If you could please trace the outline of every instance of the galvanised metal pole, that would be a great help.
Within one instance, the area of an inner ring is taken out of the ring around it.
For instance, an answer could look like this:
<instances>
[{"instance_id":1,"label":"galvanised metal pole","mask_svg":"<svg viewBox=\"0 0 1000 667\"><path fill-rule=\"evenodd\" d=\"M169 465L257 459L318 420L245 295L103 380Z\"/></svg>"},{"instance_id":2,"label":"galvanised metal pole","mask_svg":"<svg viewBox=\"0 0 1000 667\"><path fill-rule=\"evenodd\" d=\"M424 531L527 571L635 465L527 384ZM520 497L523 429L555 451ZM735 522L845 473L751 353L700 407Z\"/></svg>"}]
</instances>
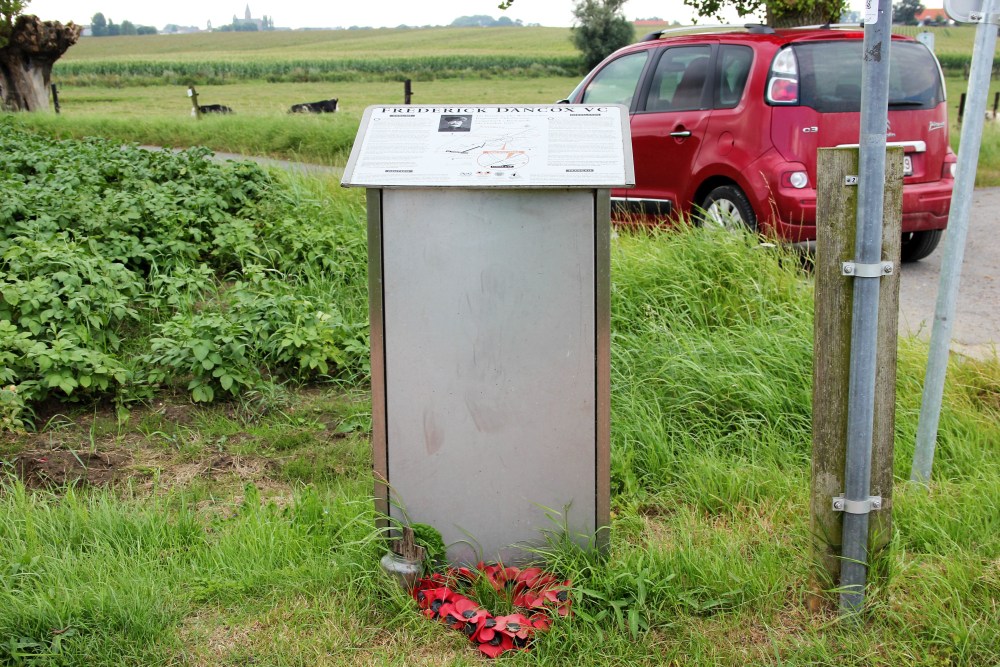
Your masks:
<instances>
[{"instance_id":1,"label":"galvanised metal pole","mask_svg":"<svg viewBox=\"0 0 1000 667\"><path fill-rule=\"evenodd\" d=\"M877 8L869 6L866 16L863 50L861 118L858 185L859 190L855 256L853 299L846 463L842 548L840 609L842 614L853 614L863 607L867 572L868 514L871 510L870 486L874 415L879 298L881 270L875 270L881 263L887 122L891 17L891 0L878 0Z\"/></svg>"},{"instance_id":2,"label":"galvanised metal pole","mask_svg":"<svg viewBox=\"0 0 1000 667\"><path fill-rule=\"evenodd\" d=\"M938 428L958 291L966 242L973 190L982 137L987 100L997 35L995 11L997 4L995 0L983 0L983 19L977 28L969 78L966 112L961 131L957 174L950 207L948 228L943 249L942 266L923 394L910 480L926 486L930 479Z\"/></svg>"}]
</instances>

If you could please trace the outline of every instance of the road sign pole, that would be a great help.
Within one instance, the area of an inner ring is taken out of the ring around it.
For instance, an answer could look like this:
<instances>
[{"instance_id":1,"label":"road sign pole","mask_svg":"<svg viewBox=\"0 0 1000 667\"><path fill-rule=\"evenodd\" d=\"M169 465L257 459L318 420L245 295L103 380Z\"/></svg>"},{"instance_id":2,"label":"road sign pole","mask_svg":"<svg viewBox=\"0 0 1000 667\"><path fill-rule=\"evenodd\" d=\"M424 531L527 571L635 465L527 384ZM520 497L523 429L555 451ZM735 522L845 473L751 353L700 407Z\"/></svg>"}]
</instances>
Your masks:
<instances>
[{"instance_id":1,"label":"road sign pole","mask_svg":"<svg viewBox=\"0 0 1000 667\"><path fill-rule=\"evenodd\" d=\"M841 590L840 609L845 616L862 610L867 573L869 513L877 507L870 496L871 469L877 360L878 318L881 271L867 269L881 264L889 70L892 7L889 0L868 0L863 48L858 212L853 277L853 315L852 320L847 439L842 540Z\"/></svg>"},{"instance_id":2,"label":"road sign pole","mask_svg":"<svg viewBox=\"0 0 1000 667\"><path fill-rule=\"evenodd\" d=\"M941 273L917 434L910 480L923 485L929 484L939 423L957 297L966 242L972 197L981 143L997 33L998 18L995 14L997 0L984 0L981 10L962 11L957 18L978 22L969 79L964 121L961 130L956 179L951 202L948 228L944 243ZM956 17L946 3L950 16Z\"/></svg>"}]
</instances>

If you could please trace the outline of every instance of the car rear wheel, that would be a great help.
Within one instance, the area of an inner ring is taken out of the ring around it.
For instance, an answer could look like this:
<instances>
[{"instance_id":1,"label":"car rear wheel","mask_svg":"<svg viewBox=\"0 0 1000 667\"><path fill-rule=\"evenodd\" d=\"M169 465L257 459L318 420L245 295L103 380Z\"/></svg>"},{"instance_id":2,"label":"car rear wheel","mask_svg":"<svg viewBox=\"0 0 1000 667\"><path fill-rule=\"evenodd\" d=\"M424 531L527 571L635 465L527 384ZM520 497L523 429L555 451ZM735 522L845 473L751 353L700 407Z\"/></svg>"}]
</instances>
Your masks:
<instances>
[{"instance_id":1,"label":"car rear wheel","mask_svg":"<svg viewBox=\"0 0 1000 667\"><path fill-rule=\"evenodd\" d=\"M752 207L746 196L738 187L731 185L725 185L714 188L704 199L700 204L701 208L697 215L698 222L703 225L709 225L731 230L740 229L757 230L757 219Z\"/></svg>"},{"instance_id":2,"label":"car rear wheel","mask_svg":"<svg viewBox=\"0 0 1000 667\"><path fill-rule=\"evenodd\" d=\"M914 262L927 257L935 250L938 245L943 234L943 230L930 230L926 231L904 233L902 236L901 253L901 260L904 262Z\"/></svg>"}]
</instances>

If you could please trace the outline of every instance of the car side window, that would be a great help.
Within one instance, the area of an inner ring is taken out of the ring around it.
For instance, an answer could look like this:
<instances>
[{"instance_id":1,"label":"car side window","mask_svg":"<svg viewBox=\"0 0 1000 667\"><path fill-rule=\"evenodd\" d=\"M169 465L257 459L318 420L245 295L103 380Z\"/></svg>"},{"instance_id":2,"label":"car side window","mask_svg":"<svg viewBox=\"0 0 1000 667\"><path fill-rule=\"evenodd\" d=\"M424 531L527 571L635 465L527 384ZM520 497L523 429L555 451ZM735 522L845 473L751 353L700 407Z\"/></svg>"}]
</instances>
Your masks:
<instances>
[{"instance_id":1,"label":"car side window","mask_svg":"<svg viewBox=\"0 0 1000 667\"><path fill-rule=\"evenodd\" d=\"M658 61L646 99L645 111L673 111L699 109L703 107L705 85L708 79L711 47L705 46L667 48Z\"/></svg>"},{"instance_id":2,"label":"car side window","mask_svg":"<svg viewBox=\"0 0 1000 667\"><path fill-rule=\"evenodd\" d=\"M715 85L715 108L734 108L739 104L746 84L753 60L753 51L750 47L731 45L724 45L720 47L719 62L719 75Z\"/></svg>"},{"instance_id":3,"label":"car side window","mask_svg":"<svg viewBox=\"0 0 1000 667\"><path fill-rule=\"evenodd\" d=\"M583 103L615 104L619 103L630 107L649 54L643 51L626 55L609 63L595 75L585 89L582 99Z\"/></svg>"}]
</instances>

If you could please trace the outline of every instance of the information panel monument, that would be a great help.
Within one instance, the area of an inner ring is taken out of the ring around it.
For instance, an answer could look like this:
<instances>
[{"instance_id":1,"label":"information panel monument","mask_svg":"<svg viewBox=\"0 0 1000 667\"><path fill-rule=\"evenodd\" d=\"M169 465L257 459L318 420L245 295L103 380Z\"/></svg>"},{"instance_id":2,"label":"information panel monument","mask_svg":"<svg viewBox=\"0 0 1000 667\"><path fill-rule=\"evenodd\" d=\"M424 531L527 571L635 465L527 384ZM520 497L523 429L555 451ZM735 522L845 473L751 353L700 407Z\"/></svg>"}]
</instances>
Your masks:
<instances>
[{"instance_id":1,"label":"information panel monument","mask_svg":"<svg viewBox=\"0 0 1000 667\"><path fill-rule=\"evenodd\" d=\"M634 185L627 109L621 106L545 105L382 106L367 108L342 183L367 189L374 459L376 508L395 523L429 523L442 533L451 563L473 563L481 559L515 563L525 558L525 548L544 543L547 533L566 533L582 546L601 546L609 520L609 300L610 188Z\"/></svg>"}]
</instances>

